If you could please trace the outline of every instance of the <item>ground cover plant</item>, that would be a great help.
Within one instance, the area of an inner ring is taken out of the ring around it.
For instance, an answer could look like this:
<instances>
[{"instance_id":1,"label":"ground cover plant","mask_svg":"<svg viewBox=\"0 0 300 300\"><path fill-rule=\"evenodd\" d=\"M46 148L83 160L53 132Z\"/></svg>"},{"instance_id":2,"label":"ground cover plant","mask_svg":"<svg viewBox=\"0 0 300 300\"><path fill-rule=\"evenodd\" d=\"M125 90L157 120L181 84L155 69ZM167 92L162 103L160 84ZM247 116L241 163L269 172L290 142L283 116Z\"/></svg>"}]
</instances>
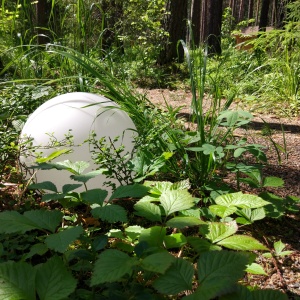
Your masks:
<instances>
[{"instance_id":1,"label":"ground cover plant","mask_svg":"<svg viewBox=\"0 0 300 300\"><path fill-rule=\"evenodd\" d=\"M253 116L248 110L231 109L238 99L267 99L270 89L264 89L265 80L284 81L281 85L274 82L274 87L289 98L290 103L298 103L297 51L288 54L284 39L276 55L286 54L284 61L278 61L263 45L268 37L262 36L257 42L257 52L242 52L229 45L223 56L209 57L207 47L194 48L182 41L177 45L185 50L185 63L171 66L184 77L184 85L189 87L192 97L189 113L180 118L180 108L175 108L166 101L163 109L157 107L143 94L135 92L137 79L142 74L143 85L154 73L153 58L159 47L155 43L157 36L165 34L155 22L156 10L161 11L161 1L154 7L147 7L142 24L135 24L143 42L150 22L153 41L138 48L136 44L120 59L123 47L137 36L134 31L123 37L123 46L101 47L100 55L95 50L87 22L94 6L86 7L78 1L73 8L82 8L73 24L76 30L56 43L35 44L35 38L5 52L1 96L1 150L0 275L1 280L0 293L6 299L242 299L296 299L296 295L287 294L285 287L281 286L282 291L251 285L251 278L272 276L268 266L274 263L279 273L284 259L294 254L279 237L265 236L261 229L263 224L283 223L287 214L299 214L299 199L292 195L278 196L275 189L284 185L282 178L264 175L267 157L263 146L236 133L252 124ZM138 132L133 153L124 153L123 147L113 148L111 141L88 136L86 142L93 146L92 157L99 166L98 172L85 172L88 163L63 160L63 146L47 158L37 159L35 169L52 169L70 173L70 180L60 190L50 181L35 183L24 181L17 162L18 156L30 147L30 143L19 143L18 138L23 123L31 112L46 100L57 94L72 91L82 91L99 93L118 103L133 119ZM110 195L104 186L88 190L88 181L101 173L108 175L107 186L114 189ZM7 182L19 183L14 194L7 194ZM94 45L100 46L105 28L98 28L99 36ZM163 82L162 69L157 66L156 83ZM127 6L131 19L136 19L136 12L132 6ZM121 185L117 187L110 183L110 178L116 177ZM273 145L280 152L285 148L273 141ZM83 192L75 191L79 184L85 188ZM72 18L68 11L63 20ZM297 109L292 107L289 113L297 113ZM61 161L52 162L59 156ZM133 57L140 51L141 56ZM228 185L228 175L232 178ZM143 56L148 50L151 54Z\"/></svg>"}]
</instances>

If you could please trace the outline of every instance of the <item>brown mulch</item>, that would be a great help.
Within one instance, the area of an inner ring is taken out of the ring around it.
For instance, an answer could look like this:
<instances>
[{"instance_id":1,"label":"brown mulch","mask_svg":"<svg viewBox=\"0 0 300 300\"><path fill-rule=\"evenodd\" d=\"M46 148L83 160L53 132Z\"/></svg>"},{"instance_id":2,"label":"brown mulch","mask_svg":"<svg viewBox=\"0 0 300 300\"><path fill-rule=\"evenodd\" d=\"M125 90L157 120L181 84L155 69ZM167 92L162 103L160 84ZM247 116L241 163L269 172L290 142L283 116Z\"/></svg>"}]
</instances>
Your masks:
<instances>
[{"instance_id":1,"label":"brown mulch","mask_svg":"<svg viewBox=\"0 0 300 300\"><path fill-rule=\"evenodd\" d=\"M237 136L246 136L249 143L256 143L264 146L268 161L263 170L265 176L276 176L282 178L285 183L283 188L267 188L266 190L275 194L283 198L290 195L300 197L300 116L291 118L284 118L280 117L275 114L261 114L241 106L241 103L234 103L232 109L238 108L248 110L254 115L254 119L247 128L240 129L236 132ZM300 299L300 214L299 211L293 214L287 215L279 219L265 219L254 223L250 229L252 235L260 240L271 249L274 242L280 240L287 245L285 250L294 251L291 255L269 259L259 256L258 261L264 268L269 276L253 275L249 275L245 278L245 282L253 286L265 289L277 289L282 291L288 295L289 299ZM187 115L191 113L190 108L192 96L190 92L182 90L177 91L155 89L151 90L140 90L141 93L145 93L151 102L163 109L165 108L166 103L175 109L180 108L181 115ZM261 191L248 188L247 192L256 194ZM209 100L205 100L204 107L209 105ZM274 144L279 145L277 154Z\"/></svg>"}]
</instances>

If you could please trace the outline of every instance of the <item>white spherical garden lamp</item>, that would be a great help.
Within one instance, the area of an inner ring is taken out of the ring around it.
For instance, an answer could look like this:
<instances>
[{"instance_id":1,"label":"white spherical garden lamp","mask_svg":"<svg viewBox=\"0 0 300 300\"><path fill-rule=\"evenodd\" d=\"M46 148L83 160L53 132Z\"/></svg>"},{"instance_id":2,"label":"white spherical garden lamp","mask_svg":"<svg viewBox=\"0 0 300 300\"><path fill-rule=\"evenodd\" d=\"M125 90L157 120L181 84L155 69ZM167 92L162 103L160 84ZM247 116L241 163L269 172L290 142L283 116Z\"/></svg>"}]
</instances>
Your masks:
<instances>
[{"instance_id":1,"label":"white spherical garden lamp","mask_svg":"<svg viewBox=\"0 0 300 300\"><path fill-rule=\"evenodd\" d=\"M104 137L113 141L116 137L120 137L116 143L115 148L123 144L125 148L124 153L132 151L134 135L136 135L136 128L130 117L114 102L102 96L89 93L75 92L58 96L44 103L31 114L25 124L21 133L21 139L26 139L31 138L33 146L37 148L37 152L43 152L43 157L47 157L57 149L53 148L46 148L54 137L58 141L64 141L69 131L73 137L74 146L71 147L72 152L56 158L52 162L56 162L65 160L69 160L73 162L82 161L88 162L90 165L86 172L94 170L98 167L93 162L89 144L85 142L93 131L98 139ZM64 184L77 183L70 179L70 173L64 170L38 170L36 173L36 182L51 181L57 186L59 191ZM103 183L108 179L102 174L86 182L89 189L100 188L104 188ZM20 161L29 167L35 164L35 158L29 154L21 157Z\"/></svg>"}]
</instances>

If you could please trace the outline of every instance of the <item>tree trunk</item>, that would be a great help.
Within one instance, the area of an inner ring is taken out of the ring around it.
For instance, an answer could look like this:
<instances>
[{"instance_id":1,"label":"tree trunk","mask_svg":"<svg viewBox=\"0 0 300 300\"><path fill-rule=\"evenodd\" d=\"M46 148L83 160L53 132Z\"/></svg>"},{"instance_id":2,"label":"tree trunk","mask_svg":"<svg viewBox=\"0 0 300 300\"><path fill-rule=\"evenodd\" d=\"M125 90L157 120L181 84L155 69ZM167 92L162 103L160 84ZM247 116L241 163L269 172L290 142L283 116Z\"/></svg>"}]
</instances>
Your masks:
<instances>
[{"instance_id":1,"label":"tree trunk","mask_svg":"<svg viewBox=\"0 0 300 300\"><path fill-rule=\"evenodd\" d=\"M201 0L192 0L192 12L191 10L192 18L192 38L195 45L195 46L199 46L200 44L200 32L201 14Z\"/></svg>"},{"instance_id":2,"label":"tree trunk","mask_svg":"<svg viewBox=\"0 0 300 300\"><path fill-rule=\"evenodd\" d=\"M268 17L270 2L270 0L263 0L262 3L260 14L259 29L259 31L265 31L268 24Z\"/></svg>"},{"instance_id":3,"label":"tree trunk","mask_svg":"<svg viewBox=\"0 0 300 300\"><path fill-rule=\"evenodd\" d=\"M254 4L254 0L249 0L248 7L248 20L252 19L254 14L253 15Z\"/></svg>"},{"instance_id":4,"label":"tree trunk","mask_svg":"<svg viewBox=\"0 0 300 300\"><path fill-rule=\"evenodd\" d=\"M35 24L37 31L37 41L39 45L49 43L51 39L50 39L48 30L49 28L48 24L52 6L51 1L43 0L38 0L36 4L36 24Z\"/></svg>"},{"instance_id":5,"label":"tree trunk","mask_svg":"<svg viewBox=\"0 0 300 300\"><path fill-rule=\"evenodd\" d=\"M221 53L221 37L222 15L222 6L223 0L210 0L209 11L209 27L208 46L208 50L209 54L216 54L220 55Z\"/></svg>"},{"instance_id":6,"label":"tree trunk","mask_svg":"<svg viewBox=\"0 0 300 300\"><path fill-rule=\"evenodd\" d=\"M168 38L165 42L164 49L160 53L158 59L158 64L166 64L171 62L177 58L179 62L183 62L184 58L184 54L183 47L180 45L177 46L179 40L186 40L186 22L187 16L188 0L168 0L166 4L166 11L169 13L164 16L163 24L164 30L168 32L169 34Z\"/></svg>"}]
</instances>

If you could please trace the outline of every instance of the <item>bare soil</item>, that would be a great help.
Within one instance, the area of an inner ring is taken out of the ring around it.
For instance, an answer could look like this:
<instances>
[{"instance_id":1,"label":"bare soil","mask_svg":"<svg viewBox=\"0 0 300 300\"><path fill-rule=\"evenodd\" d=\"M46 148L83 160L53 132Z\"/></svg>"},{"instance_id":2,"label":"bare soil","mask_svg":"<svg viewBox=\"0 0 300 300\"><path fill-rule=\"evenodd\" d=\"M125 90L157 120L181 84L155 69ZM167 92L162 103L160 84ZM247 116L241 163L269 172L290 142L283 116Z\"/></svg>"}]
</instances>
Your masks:
<instances>
[{"instance_id":1,"label":"bare soil","mask_svg":"<svg viewBox=\"0 0 300 300\"><path fill-rule=\"evenodd\" d=\"M268 161L264 169L264 176L276 176L282 178L285 183L284 188L267 188L267 191L271 192L283 198L290 195L300 197L300 116L291 118L283 118L273 114L262 114L251 111L251 107L247 107L240 103L234 103L231 109L243 109L249 111L254 115L254 119L247 128L240 129L236 132L237 136L246 136L249 143L256 143L264 146ZM293 214L287 215L279 219L265 219L256 223L250 228L245 227L245 231L251 231L251 235L258 239L271 249L274 242L280 240L286 244L286 250L294 251L291 255L269 259L259 256L258 261L264 268L268 276L249 275L244 281L253 286L258 286L259 288L278 289L286 293L290 299L300 299L300 211ZM174 109L179 109L181 115L187 115L191 113L191 103L192 95L189 91L179 90L169 91L171 90L153 89L151 90L140 90L141 93L145 93L150 101L162 109L165 109L166 103ZM245 187L245 191L256 195L261 190L250 189ZM204 104L204 111L206 105L209 106L209 99ZM276 150L273 143L279 145ZM230 179L234 185L234 178Z\"/></svg>"}]
</instances>

